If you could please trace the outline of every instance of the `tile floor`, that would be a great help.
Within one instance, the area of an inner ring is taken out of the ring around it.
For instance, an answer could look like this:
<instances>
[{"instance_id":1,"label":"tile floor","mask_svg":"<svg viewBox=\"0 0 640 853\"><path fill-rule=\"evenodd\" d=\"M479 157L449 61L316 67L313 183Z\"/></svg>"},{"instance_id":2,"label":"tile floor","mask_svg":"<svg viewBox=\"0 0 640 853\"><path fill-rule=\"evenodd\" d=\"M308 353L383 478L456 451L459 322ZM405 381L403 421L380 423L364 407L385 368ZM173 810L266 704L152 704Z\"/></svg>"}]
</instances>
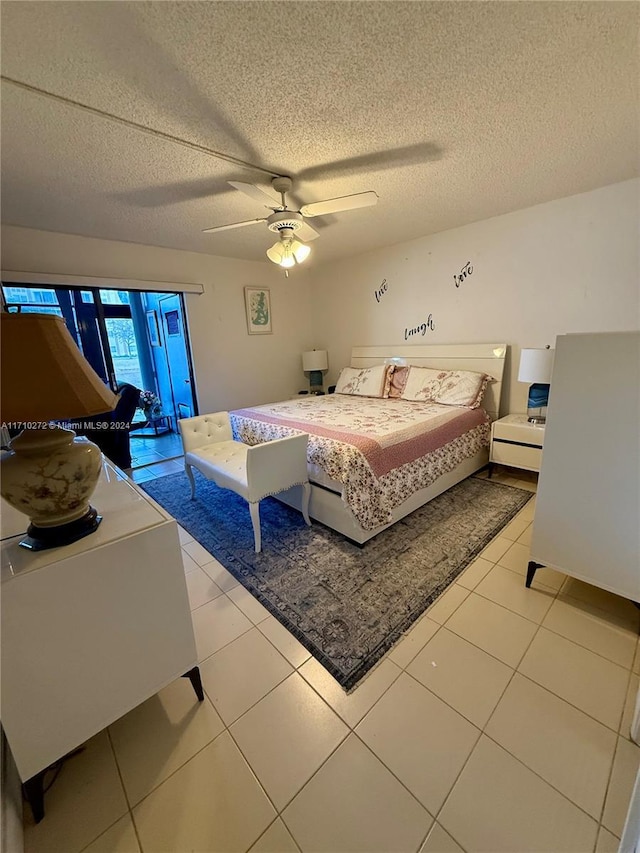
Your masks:
<instances>
[{"instance_id":1,"label":"tile floor","mask_svg":"<svg viewBox=\"0 0 640 853\"><path fill-rule=\"evenodd\" d=\"M378 851L382 853L480 851L616 852L640 758L640 748L629 739L629 726L640 679L639 612L630 602L547 569L538 571L532 590L525 590L524 577L534 506L531 501L349 696L307 651L196 542L181 530L183 558L206 697L199 705L187 680L180 679L91 740L83 753L68 761L46 798L47 816L37 827L25 812L25 850L104 853L211 851L265 853ZM134 471L137 481L181 468L175 461ZM520 472L501 468L499 478L535 491L535 483Z\"/></svg>"},{"instance_id":2,"label":"tile floor","mask_svg":"<svg viewBox=\"0 0 640 853\"><path fill-rule=\"evenodd\" d=\"M141 482L170 471L160 471L154 466L158 463L179 459L183 452L180 436L176 432L167 433L157 436L143 436L135 431L130 434L130 445L132 460L132 468L137 471L136 481ZM181 462L176 470L182 470ZM153 466L151 470L147 471L147 466Z\"/></svg>"}]
</instances>

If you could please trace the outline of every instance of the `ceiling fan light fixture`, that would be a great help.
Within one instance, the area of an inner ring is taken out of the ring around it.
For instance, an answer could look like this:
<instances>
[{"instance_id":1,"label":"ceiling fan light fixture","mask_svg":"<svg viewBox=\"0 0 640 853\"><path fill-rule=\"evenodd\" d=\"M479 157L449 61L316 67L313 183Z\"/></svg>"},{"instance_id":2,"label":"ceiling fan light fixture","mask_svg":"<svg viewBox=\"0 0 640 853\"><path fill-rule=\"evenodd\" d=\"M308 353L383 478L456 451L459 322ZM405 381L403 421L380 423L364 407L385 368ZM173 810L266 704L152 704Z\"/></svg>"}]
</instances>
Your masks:
<instances>
[{"instance_id":1,"label":"ceiling fan light fixture","mask_svg":"<svg viewBox=\"0 0 640 853\"><path fill-rule=\"evenodd\" d=\"M272 262L277 264L284 268L291 268L297 263L302 263L310 255L310 247L293 238L293 232L289 229L282 229L280 232L280 240L267 250L266 255Z\"/></svg>"}]
</instances>

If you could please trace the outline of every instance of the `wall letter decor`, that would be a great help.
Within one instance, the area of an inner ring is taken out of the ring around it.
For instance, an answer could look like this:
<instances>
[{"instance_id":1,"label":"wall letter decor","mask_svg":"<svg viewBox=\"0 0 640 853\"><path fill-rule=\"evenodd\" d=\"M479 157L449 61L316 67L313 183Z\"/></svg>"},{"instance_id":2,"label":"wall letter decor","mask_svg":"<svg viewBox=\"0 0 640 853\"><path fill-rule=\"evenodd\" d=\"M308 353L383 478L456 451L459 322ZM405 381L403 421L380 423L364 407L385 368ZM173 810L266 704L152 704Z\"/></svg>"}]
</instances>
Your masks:
<instances>
[{"instance_id":1,"label":"wall letter decor","mask_svg":"<svg viewBox=\"0 0 640 853\"><path fill-rule=\"evenodd\" d=\"M469 260L461 270L459 275L454 273L454 280L456 288L458 288L464 279L472 274L474 269Z\"/></svg>"},{"instance_id":2,"label":"wall letter decor","mask_svg":"<svg viewBox=\"0 0 640 853\"><path fill-rule=\"evenodd\" d=\"M375 297L377 302L380 302L382 297L388 290L387 280L383 279L380 287L374 291Z\"/></svg>"},{"instance_id":3,"label":"wall letter decor","mask_svg":"<svg viewBox=\"0 0 640 853\"><path fill-rule=\"evenodd\" d=\"M407 340L413 336L420 335L424 336L428 330L433 331L435 330L435 326L432 314L429 314L427 320L414 328L405 328L404 339Z\"/></svg>"}]
</instances>

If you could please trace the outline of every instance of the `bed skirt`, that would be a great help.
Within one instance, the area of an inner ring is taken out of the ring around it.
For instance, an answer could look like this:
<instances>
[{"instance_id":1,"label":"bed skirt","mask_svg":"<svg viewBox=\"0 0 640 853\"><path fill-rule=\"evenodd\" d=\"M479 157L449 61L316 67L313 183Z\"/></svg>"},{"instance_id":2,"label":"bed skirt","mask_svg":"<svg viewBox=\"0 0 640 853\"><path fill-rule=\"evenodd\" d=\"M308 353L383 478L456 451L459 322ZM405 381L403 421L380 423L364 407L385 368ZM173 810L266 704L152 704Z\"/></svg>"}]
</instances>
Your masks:
<instances>
[{"instance_id":1,"label":"bed skirt","mask_svg":"<svg viewBox=\"0 0 640 853\"><path fill-rule=\"evenodd\" d=\"M392 518L388 523L371 530L365 530L358 522L348 506L337 493L325 487L312 482L309 516L314 519L341 533L349 539L358 544L363 544L399 520L430 501L488 464L488 448L483 448L474 455L464 460L453 469L440 477L429 486L414 493L405 501L393 509ZM276 498L297 510L301 510L301 490L295 488L277 494Z\"/></svg>"}]
</instances>

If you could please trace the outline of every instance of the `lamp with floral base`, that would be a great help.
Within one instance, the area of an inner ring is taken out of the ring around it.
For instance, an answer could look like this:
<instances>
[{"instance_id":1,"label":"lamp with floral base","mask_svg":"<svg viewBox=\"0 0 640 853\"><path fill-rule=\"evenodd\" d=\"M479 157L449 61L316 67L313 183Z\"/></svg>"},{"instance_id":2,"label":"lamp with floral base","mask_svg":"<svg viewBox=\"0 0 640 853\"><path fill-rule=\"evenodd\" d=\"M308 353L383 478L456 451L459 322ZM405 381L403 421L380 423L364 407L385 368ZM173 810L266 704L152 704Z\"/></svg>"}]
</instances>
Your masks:
<instances>
[{"instance_id":1,"label":"lamp with floral base","mask_svg":"<svg viewBox=\"0 0 640 853\"><path fill-rule=\"evenodd\" d=\"M85 440L76 440L75 431L50 422L67 421L102 413L115 407L117 398L94 371L75 344L61 317L48 314L2 312L0 316L1 355L0 415L3 425L12 430L24 430L10 442L10 451L2 456L0 471L0 491L6 503L30 517L27 535L20 543L23 547L39 550L71 543L95 531L102 519L88 501L96 487L102 466L102 453L96 445Z\"/></svg>"}]
</instances>

